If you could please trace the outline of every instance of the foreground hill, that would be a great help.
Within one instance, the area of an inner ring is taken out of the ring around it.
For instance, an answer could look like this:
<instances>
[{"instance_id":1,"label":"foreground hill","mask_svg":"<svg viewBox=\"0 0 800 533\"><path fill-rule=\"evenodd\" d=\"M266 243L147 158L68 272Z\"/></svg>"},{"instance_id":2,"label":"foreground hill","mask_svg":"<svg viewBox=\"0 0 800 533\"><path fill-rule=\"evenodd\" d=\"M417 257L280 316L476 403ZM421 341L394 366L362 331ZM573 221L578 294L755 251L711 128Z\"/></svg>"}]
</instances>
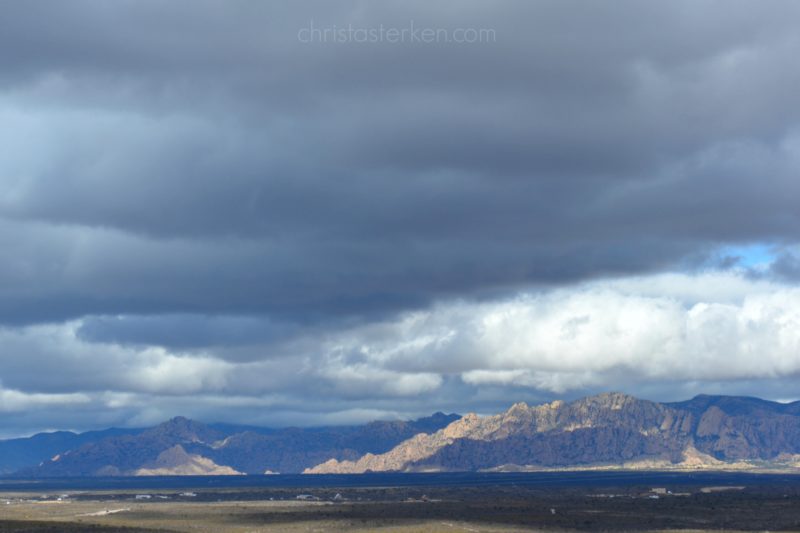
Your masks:
<instances>
[{"instance_id":1,"label":"foreground hill","mask_svg":"<svg viewBox=\"0 0 800 533\"><path fill-rule=\"evenodd\" d=\"M367 453L382 453L416 434L437 431L460 417L454 414L437 413L432 416L413 421L379 421L360 426L273 429L227 425L208 425L181 417L177 417L155 427L126 434L114 434L73 447L63 446L36 467L20 470L19 475L38 477L125 475L216 475L280 473L296 473L330 458L353 459Z\"/></svg>"},{"instance_id":2,"label":"foreground hill","mask_svg":"<svg viewBox=\"0 0 800 533\"><path fill-rule=\"evenodd\" d=\"M744 468L774 466L797 468L800 451L800 402L783 404L747 397L700 396L685 402L663 404L639 399L619 393L606 393L568 403L558 401L537 406L517 403L504 413L481 418L471 413L432 434L414 436L384 454L366 454L355 460L331 459L305 471L308 473L359 473L368 471L505 470L609 466L637 468Z\"/></svg>"}]
</instances>

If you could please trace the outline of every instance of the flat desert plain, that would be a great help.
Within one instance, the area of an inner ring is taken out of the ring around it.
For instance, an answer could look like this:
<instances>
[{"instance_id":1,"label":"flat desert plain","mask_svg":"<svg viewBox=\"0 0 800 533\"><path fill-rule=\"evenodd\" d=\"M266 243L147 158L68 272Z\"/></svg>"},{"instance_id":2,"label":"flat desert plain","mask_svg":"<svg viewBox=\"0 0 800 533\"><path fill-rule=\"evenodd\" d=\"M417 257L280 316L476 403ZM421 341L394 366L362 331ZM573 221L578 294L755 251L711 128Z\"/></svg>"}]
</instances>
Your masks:
<instances>
[{"instance_id":1,"label":"flat desert plain","mask_svg":"<svg viewBox=\"0 0 800 533\"><path fill-rule=\"evenodd\" d=\"M758 531L769 530L800 531L800 490L790 487L711 486L707 487L653 487L538 489L519 487L396 488L256 489L177 491L116 491L0 494L0 531L35 532L108 531L132 532L153 531L234 533L283 531L292 532L363 531L408 532L461 531L484 532L547 531Z\"/></svg>"}]
</instances>

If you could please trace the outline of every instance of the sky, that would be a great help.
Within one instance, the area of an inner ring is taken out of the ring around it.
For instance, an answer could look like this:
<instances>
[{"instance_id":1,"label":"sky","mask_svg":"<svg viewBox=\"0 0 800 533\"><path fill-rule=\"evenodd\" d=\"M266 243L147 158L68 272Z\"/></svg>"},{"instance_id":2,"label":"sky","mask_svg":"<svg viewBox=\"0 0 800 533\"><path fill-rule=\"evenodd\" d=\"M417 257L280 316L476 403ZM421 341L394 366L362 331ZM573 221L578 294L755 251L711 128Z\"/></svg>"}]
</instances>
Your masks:
<instances>
[{"instance_id":1,"label":"sky","mask_svg":"<svg viewBox=\"0 0 800 533\"><path fill-rule=\"evenodd\" d=\"M800 365L800 3L789 1L426 1L120 0L10 1L0 6L0 438L49 430L153 425L172 416L272 426L338 424L424 416L434 411L495 413L520 400L535 403L615 390L659 401L684 400L696 394L744 394L785 401L799 398Z\"/></svg>"}]
</instances>

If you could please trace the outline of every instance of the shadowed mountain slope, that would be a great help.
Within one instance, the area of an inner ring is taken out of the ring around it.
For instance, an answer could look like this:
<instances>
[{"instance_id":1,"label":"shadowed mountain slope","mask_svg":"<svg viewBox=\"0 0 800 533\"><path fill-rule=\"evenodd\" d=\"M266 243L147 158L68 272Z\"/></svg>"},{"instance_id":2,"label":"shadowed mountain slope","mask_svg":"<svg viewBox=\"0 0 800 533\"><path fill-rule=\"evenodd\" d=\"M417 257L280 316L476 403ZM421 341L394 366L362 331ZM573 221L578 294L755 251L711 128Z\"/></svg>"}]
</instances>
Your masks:
<instances>
[{"instance_id":1,"label":"shadowed mountain slope","mask_svg":"<svg viewBox=\"0 0 800 533\"><path fill-rule=\"evenodd\" d=\"M81 446L87 443L101 440L108 437L126 435L132 435L145 431L141 429L131 429L111 428L106 430L77 433L66 431L61 431L41 433L29 437L4 440L0 440L0 474L9 474L24 468L35 466L61 453Z\"/></svg>"},{"instance_id":2,"label":"shadowed mountain slope","mask_svg":"<svg viewBox=\"0 0 800 533\"><path fill-rule=\"evenodd\" d=\"M179 417L132 435L116 435L90 442L70 450L61 450L58 456L37 467L21 471L21 475L52 477L57 476L132 475L172 472L178 474L190 472L201 473L204 468L210 473L238 473L261 474L267 471L289 473L298 472L330 458L351 459L367 453L382 453L417 433L437 430L458 419L458 415L437 413L432 416L413 421L379 421L360 426L270 429L221 424L209 425Z\"/></svg>"}]
</instances>

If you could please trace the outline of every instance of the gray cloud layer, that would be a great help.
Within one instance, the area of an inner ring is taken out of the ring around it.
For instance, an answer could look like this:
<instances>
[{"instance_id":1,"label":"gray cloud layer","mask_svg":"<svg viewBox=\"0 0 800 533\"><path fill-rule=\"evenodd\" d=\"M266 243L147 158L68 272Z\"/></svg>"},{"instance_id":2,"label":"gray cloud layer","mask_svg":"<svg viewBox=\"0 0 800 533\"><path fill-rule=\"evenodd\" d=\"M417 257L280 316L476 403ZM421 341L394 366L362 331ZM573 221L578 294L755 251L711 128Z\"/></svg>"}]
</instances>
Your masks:
<instances>
[{"instance_id":1,"label":"gray cloud layer","mask_svg":"<svg viewBox=\"0 0 800 533\"><path fill-rule=\"evenodd\" d=\"M185 405L200 405L198 416L226 413L224 400L240 394L259 405L268 397L305 415L276 415L275 420L322 421L326 412L387 413L397 396L434 394L439 405L486 407L528 395L622 384L602 372L566 388L550 387L527 358L500 365L485 344L452 356L426 352L430 365L342 360L333 366L323 340L350 332L380 336L370 325L403 320L404 315L462 302L506 302L520 291L550 291L614 277L646 276L707 267L727 246L766 243L779 255L771 266L741 279L767 278L790 292L798 279L800 131L798 5L791 2L467 2L431 4L427 2L123 2L78 1L69 3L5 2L0 7L0 238L0 315L4 336L0 403L16 413L47 402L46 394L68 394L77 427L91 404L114 421L149 420ZM305 43L297 32L313 27L406 27L412 22L421 28L489 28L496 38L486 43ZM60 356L61 344L44 349L48 328L71 333L71 357L84 357L91 372ZM171 375L172 364L201 371L165 381L174 393L137 386ZM655 386L639 354L628 365L640 391ZM682 373L658 374L660 396L679 395ZM419 412L429 399L402 407L407 414ZM252 412L232 402L229 410L248 418ZM767 379L742 370L735 380ZM326 401L305 394L311 388L326 393ZM303 369L317 367L324 375L308 376ZM252 378L278 377L253 387ZM47 426L44 417L26 427Z\"/></svg>"}]
</instances>

